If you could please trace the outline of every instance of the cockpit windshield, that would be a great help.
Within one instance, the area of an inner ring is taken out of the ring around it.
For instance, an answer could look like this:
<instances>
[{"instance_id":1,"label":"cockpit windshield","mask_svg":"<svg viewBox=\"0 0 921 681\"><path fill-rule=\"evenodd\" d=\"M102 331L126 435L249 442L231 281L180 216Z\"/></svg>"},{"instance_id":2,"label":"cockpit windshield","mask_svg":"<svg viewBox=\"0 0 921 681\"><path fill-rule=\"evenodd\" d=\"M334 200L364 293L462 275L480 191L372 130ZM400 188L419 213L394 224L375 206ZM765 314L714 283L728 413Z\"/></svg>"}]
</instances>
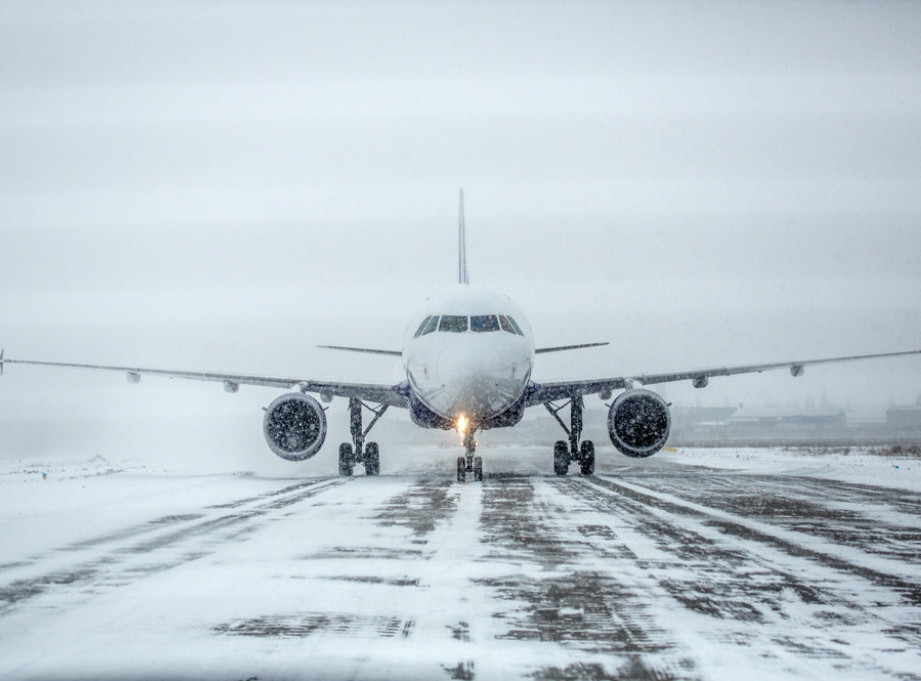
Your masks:
<instances>
[{"instance_id":1,"label":"cockpit windshield","mask_svg":"<svg viewBox=\"0 0 921 681\"><path fill-rule=\"evenodd\" d=\"M427 317L420 323L413 337L418 337L438 331L461 333L469 331L480 333L498 331L502 330L517 335L525 335L512 317L505 315L474 315L469 317L458 315L432 315Z\"/></svg>"},{"instance_id":2,"label":"cockpit windshield","mask_svg":"<svg viewBox=\"0 0 921 681\"><path fill-rule=\"evenodd\" d=\"M495 315L477 315L470 318L470 329L475 332L490 332L500 330L499 322Z\"/></svg>"},{"instance_id":3,"label":"cockpit windshield","mask_svg":"<svg viewBox=\"0 0 921 681\"><path fill-rule=\"evenodd\" d=\"M466 316L444 315L441 318L438 328L439 331L455 332L455 333L468 331L468 319Z\"/></svg>"}]
</instances>

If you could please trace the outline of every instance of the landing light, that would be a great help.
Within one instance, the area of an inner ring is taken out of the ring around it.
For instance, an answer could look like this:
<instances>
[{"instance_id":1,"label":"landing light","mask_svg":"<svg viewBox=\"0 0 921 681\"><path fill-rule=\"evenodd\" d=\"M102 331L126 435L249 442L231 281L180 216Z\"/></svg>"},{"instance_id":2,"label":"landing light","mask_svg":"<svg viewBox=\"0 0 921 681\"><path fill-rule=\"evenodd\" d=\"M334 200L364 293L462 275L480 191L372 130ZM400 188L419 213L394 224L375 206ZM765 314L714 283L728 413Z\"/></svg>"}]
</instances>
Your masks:
<instances>
[{"instance_id":1,"label":"landing light","mask_svg":"<svg viewBox=\"0 0 921 681\"><path fill-rule=\"evenodd\" d=\"M460 415L457 420L456 427L457 431L462 434L466 431L468 424L468 420L464 415Z\"/></svg>"}]
</instances>

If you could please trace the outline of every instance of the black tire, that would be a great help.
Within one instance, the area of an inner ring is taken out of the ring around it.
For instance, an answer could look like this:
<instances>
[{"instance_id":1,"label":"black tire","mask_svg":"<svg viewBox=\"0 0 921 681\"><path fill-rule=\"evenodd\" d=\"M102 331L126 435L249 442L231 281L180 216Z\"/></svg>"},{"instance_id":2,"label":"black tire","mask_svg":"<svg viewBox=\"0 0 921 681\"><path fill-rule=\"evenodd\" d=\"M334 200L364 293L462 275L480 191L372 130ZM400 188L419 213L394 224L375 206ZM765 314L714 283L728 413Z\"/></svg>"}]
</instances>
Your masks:
<instances>
[{"instance_id":1,"label":"black tire","mask_svg":"<svg viewBox=\"0 0 921 681\"><path fill-rule=\"evenodd\" d=\"M380 464L379 445L375 442L369 442L365 448L365 473L369 476L375 476L379 475L380 469Z\"/></svg>"},{"instance_id":2,"label":"black tire","mask_svg":"<svg viewBox=\"0 0 921 681\"><path fill-rule=\"evenodd\" d=\"M465 457L457 457L457 482L466 482L466 461Z\"/></svg>"},{"instance_id":3,"label":"black tire","mask_svg":"<svg viewBox=\"0 0 921 681\"><path fill-rule=\"evenodd\" d=\"M595 468L595 452L593 442L587 440L582 442L580 454L580 468L582 475L590 475L594 474Z\"/></svg>"},{"instance_id":4,"label":"black tire","mask_svg":"<svg viewBox=\"0 0 921 681\"><path fill-rule=\"evenodd\" d=\"M565 476L568 472L571 461L571 459L567 443L563 441L557 441L554 446L554 473L558 476Z\"/></svg>"},{"instance_id":5,"label":"black tire","mask_svg":"<svg viewBox=\"0 0 921 681\"><path fill-rule=\"evenodd\" d=\"M483 474L482 457L475 457L473 465L474 471L474 480L480 482L483 480Z\"/></svg>"},{"instance_id":6,"label":"black tire","mask_svg":"<svg viewBox=\"0 0 921 681\"><path fill-rule=\"evenodd\" d=\"M347 443L341 443L339 447L339 476L352 476L353 470L353 449L351 444Z\"/></svg>"}]
</instances>

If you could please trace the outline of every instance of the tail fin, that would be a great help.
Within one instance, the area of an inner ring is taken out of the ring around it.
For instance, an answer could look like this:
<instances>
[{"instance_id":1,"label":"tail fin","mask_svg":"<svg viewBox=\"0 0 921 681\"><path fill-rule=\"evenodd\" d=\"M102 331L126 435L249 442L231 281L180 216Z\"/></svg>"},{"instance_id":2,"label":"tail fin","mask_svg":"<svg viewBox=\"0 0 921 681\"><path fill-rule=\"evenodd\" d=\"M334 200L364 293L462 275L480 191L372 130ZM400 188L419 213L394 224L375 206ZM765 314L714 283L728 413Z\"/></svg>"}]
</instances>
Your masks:
<instances>
[{"instance_id":1,"label":"tail fin","mask_svg":"<svg viewBox=\"0 0 921 681\"><path fill-rule=\"evenodd\" d=\"M469 284L466 257L466 244L464 214L464 198L463 189L460 189L459 198L459 241L458 270L459 284Z\"/></svg>"}]
</instances>

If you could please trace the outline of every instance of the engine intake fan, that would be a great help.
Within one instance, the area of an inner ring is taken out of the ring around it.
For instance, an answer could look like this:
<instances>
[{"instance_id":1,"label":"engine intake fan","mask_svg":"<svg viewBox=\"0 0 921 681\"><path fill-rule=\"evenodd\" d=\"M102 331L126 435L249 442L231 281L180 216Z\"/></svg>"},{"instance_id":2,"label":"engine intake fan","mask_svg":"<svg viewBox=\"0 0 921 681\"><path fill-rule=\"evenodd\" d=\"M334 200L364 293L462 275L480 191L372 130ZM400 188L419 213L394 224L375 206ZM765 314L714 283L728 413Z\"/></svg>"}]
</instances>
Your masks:
<instances>
[{"instance_id":1,"label":"engine intake fan","mask_svg":"<svg viewBox=\"0 0 921 681\"><path fill-rule=\"evenodd\" d=\"M626 456L634 458L644 458L652 455L662 449L666 442L670 431L671 419L668 405L660 395L647 389L633 389L619 395L609 409L608 420L608 429L610 438L615 447Z\"/></svg>"},{"instance_id":2,"label":"engine intake fan","mask_svg":"<svg viewBox=\"0 0 921 681\"><path fill-rule=\"evenodd\" d=\"M327 429L325 412L315 398L299 393L289 393L276 398L266 410L263 424L266 441L273 452L282 458L291 461L303 461L315 455L320 449L325 439Z\"/></svg>"}]
</instances>

